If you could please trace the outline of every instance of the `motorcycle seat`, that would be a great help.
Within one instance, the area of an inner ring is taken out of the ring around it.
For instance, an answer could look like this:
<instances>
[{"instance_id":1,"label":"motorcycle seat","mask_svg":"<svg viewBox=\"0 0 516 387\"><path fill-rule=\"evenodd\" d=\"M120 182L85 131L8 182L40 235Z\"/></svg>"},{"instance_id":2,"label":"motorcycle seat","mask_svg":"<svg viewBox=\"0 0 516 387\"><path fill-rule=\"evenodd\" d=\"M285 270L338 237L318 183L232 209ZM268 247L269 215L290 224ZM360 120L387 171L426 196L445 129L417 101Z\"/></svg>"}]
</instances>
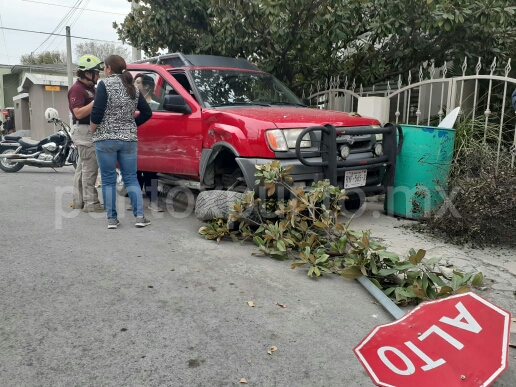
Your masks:
<instances>
[{"instance_id":1,"label":"motorcycle seat","mask_svg":"<svg viewBox=\"0 0 516 387\"><path fill-rule=\"evenodd\" d=\"M4 138L4 140L10 141L14 141L17 142L20 138L21 140L22 136L16 135L5 135Z\"/></svg>"},{"instance_id":2,"label":"motorcycle seat","mask_svg":"<svg viewBox=\"0 0 516 387\"><path fill-rule=\"evenodd\" d=\"M17 140L19 141L18 142L22 147L26 148L33 147L38 145L40 141L31 140L22 138L21 138Z\"/></svg>"}]
</instances>

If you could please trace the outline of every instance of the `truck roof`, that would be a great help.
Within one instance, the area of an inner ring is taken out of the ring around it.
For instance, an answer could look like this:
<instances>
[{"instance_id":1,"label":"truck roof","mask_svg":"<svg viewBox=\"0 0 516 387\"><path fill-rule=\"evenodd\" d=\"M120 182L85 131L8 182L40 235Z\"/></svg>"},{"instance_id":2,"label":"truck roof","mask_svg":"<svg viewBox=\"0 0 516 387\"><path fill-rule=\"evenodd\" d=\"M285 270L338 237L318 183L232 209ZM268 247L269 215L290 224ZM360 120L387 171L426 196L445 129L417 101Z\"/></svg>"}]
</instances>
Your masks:
<instances>
[{"instance_id":1,"label":"truck roof","mask_svg":"<svg viewBox=\"0 0 516 387\"><path fill-rule=\"evenodd\" d=\"M249 70L262 71L250 62L243 58L234 58L211 55L185 55L181 53L171 53L136 61L130 64L134 64L138 63L143 64L155 64L168 65L172 67L199 67L222 68L228 68Z\"/></svg>"}]
</instances>

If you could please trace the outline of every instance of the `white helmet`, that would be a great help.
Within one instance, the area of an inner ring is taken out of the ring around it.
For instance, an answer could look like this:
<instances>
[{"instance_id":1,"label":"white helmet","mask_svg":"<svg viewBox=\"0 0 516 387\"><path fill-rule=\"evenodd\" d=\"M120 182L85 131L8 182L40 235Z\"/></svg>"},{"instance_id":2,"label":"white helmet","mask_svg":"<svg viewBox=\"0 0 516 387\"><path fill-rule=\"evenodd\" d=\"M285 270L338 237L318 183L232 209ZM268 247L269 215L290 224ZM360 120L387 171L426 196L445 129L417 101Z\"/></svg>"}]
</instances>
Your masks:
<instances>
[{"instance_id":1,"label":"white helmet","mask_svg":"<svg viewBox=\"0 0 516 387\"><path fill-rule=\"evenodd\" d=\"M57 110L53 108L47 108L45 112L45 117L48 122L51 122L59 119L59 114Z\"/></svg>"}]
</instances>

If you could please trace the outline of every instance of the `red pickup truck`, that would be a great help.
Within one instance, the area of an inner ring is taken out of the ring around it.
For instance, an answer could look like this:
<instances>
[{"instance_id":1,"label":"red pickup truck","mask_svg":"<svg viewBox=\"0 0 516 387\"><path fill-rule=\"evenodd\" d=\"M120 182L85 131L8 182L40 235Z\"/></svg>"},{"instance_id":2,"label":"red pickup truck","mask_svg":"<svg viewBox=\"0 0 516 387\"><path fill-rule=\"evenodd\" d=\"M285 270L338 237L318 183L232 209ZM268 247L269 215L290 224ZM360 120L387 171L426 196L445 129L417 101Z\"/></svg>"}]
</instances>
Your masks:
<instances>
[{"instance_id":1,"label":"red pickup truck","mask_svg":"<svg viewBox=\"0 0 516 387\"><path fill-rule=\"evenodd\" d=\"M396 127L389 125L382 127L377 120L341 112L310 108L282 83L273 76L261 70L245 59L203 55L185 55L176 52L129 64L128 69L134 76L140 73L152 77L155 83L152 119L139 128L138 165L140 170L158 172L163 183L184 185L204 191L212 190L241 191L255 188L255 165L280 160L282 164L293 166L291 175L296 185L310 186L314 181L329 179L331 183L347 189L349 196L355 199L384 192L393 182L396 154Z\"/></svg>"}]
</instances>

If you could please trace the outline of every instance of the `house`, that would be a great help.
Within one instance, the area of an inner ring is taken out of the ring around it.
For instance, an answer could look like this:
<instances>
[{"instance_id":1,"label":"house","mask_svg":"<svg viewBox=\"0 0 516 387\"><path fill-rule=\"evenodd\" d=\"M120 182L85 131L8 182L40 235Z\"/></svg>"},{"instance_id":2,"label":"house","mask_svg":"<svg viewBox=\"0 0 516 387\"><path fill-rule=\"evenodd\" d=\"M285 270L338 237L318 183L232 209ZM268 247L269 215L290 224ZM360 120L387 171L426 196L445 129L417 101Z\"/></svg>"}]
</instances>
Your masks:
<instances>
[{"instance_id":1,"label":"house","mask_svg":"<svg viewBox=\"0 0 516 387\"><path fill-rule=\"evenodd\" d=\"M14 114L15 127L17 131L24 130L30 130L30 136L37 141L55 132L54 125L46 122L44 118L44 113L47 107L55 107L63 119L68 122L69 114L67 95L68 87L67 66L62 64L52 64L48 65L18 65L12 66L0 65L0 110L7 109Z\"/></svg>"}]
</instances>

